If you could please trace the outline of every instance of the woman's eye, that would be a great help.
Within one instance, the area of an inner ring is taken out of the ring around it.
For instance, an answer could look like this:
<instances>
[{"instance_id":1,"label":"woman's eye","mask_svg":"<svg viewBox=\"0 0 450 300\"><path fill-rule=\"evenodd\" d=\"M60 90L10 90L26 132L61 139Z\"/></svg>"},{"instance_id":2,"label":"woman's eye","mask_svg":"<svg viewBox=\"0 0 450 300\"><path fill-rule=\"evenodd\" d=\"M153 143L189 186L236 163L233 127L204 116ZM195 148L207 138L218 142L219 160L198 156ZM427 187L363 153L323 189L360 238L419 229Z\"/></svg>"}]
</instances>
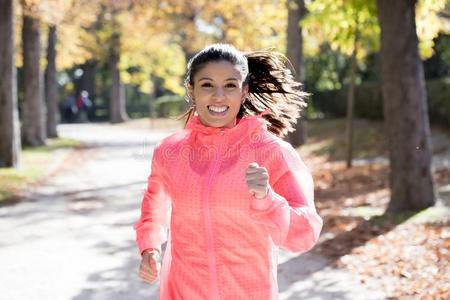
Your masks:
<instances>
[{"instance_id":1,"label":"woman's eye","mask_svg":"<svg viewBox=\"0 0 450 300\"><path fill-rule=\"evenodd\" d=\"M211 87L213 86L209 83L204 83L200 86L205 87Z\"/></svg>"},{"instance_id":2,"label":"woman's eye","mask_svg":"<svg viewBox=\"0 0 450 300\"><path fill-rule=\"evenodd\" d=\"M234 84L228 84L224 87L229 88L234 88L237 86Z\"/></svg>"}]
</instances>

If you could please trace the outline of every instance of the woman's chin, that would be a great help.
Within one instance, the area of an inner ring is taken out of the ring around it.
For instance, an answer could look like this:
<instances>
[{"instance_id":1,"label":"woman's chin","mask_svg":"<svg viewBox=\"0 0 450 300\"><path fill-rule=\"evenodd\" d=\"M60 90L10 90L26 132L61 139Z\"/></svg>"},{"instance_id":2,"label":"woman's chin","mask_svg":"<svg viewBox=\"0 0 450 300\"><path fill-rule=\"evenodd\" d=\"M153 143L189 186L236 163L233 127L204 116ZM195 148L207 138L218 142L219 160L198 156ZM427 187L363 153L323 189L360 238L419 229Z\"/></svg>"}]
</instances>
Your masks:
<instances>
[{"instance_id":1,"label":"woman's chin","mask_svg":"<svg viewBox=\"0 0 450 300\"><path fill-rule=\"evenodd\" d=\"M205 126L220 128L225 127L230 128L234 126L235 125L235 121L233 124L233 120L217 119L210 118L205 122L201 122L207 125Z\"/></svg>"}]
</instances>

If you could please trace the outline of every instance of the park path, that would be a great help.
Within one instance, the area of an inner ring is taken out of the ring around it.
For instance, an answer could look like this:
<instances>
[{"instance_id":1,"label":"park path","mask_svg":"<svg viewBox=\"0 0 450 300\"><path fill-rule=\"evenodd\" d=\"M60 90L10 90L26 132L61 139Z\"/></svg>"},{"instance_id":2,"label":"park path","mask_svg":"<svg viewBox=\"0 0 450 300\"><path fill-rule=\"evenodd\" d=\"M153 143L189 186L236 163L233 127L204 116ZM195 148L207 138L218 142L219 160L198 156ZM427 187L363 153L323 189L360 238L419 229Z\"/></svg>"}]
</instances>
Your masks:
<instances>
[{"instance_id":1,"label":"park path","mask_svg":"<svg viewBox=\"0 0 450 300\"><path fill-rule=\"evenodd\" d=\"M137 275L139 256L134 240L135 236L132 226L139 216L140 202L150 167L151 155L154 145L171 131L155 131L125 128L108 124L62 124L57 127L61 137L80 139L86 145L83 149L66 153L62 168L39 186L30 191L26 199L14 205L0 207L0 299L17 300L70 300L123 300L158 299L158 284L150 285L140 280ZM295 255L280 251L278 276L280 293L280 300L311 299L383 299L383 295L375 285L361 285L361 278L342 270L331 268L327 259L311 253Z\"/></svg>"}]
</instances>

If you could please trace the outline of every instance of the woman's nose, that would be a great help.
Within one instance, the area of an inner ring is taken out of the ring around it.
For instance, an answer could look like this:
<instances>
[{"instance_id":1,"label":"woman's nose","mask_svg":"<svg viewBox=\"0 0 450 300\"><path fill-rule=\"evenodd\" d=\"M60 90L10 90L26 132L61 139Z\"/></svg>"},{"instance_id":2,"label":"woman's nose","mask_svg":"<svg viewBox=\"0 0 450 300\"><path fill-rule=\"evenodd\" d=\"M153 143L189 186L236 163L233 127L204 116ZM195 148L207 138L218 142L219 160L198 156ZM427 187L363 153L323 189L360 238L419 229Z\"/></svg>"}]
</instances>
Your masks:
<instances>
[{"instance_id":1,"label":"woman's nose","mask_svg":"<svg viewBox=\"0 0 450 300\"><path fill-rule=\"evenodd\" d=\"M223 89L219 87L220 88L216 88L214 95L215 97L219 98L223 98L225 94L225 93Z\"/></svg>"}]
</instances>

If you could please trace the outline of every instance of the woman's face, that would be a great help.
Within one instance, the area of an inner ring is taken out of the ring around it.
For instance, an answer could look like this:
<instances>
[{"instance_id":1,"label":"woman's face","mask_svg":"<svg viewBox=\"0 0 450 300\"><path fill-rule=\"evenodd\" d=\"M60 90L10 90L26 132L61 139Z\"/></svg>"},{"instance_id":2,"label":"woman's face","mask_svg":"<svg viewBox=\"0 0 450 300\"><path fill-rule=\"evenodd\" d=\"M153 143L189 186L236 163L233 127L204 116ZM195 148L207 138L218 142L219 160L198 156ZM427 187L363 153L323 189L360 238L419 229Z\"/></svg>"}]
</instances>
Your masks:
<instances>
[{"instance_id":1,"label":"woman's face","mask_svg":"<svg viewBox=\"0 0 450 300\"><path fill-rule=\"evenodd\" d=\"M248 85L243 85L244 78L242 78L239 67L232 64L227 61L209 62L194 75L194 86L189 86L188 91L194 99L196 107L195 108L202 123L207 126L216 127L225 127L230 128L235 126L236 122L236 117L239 111L241 105L248 93Z\"/></svg>"}]
</instances>

